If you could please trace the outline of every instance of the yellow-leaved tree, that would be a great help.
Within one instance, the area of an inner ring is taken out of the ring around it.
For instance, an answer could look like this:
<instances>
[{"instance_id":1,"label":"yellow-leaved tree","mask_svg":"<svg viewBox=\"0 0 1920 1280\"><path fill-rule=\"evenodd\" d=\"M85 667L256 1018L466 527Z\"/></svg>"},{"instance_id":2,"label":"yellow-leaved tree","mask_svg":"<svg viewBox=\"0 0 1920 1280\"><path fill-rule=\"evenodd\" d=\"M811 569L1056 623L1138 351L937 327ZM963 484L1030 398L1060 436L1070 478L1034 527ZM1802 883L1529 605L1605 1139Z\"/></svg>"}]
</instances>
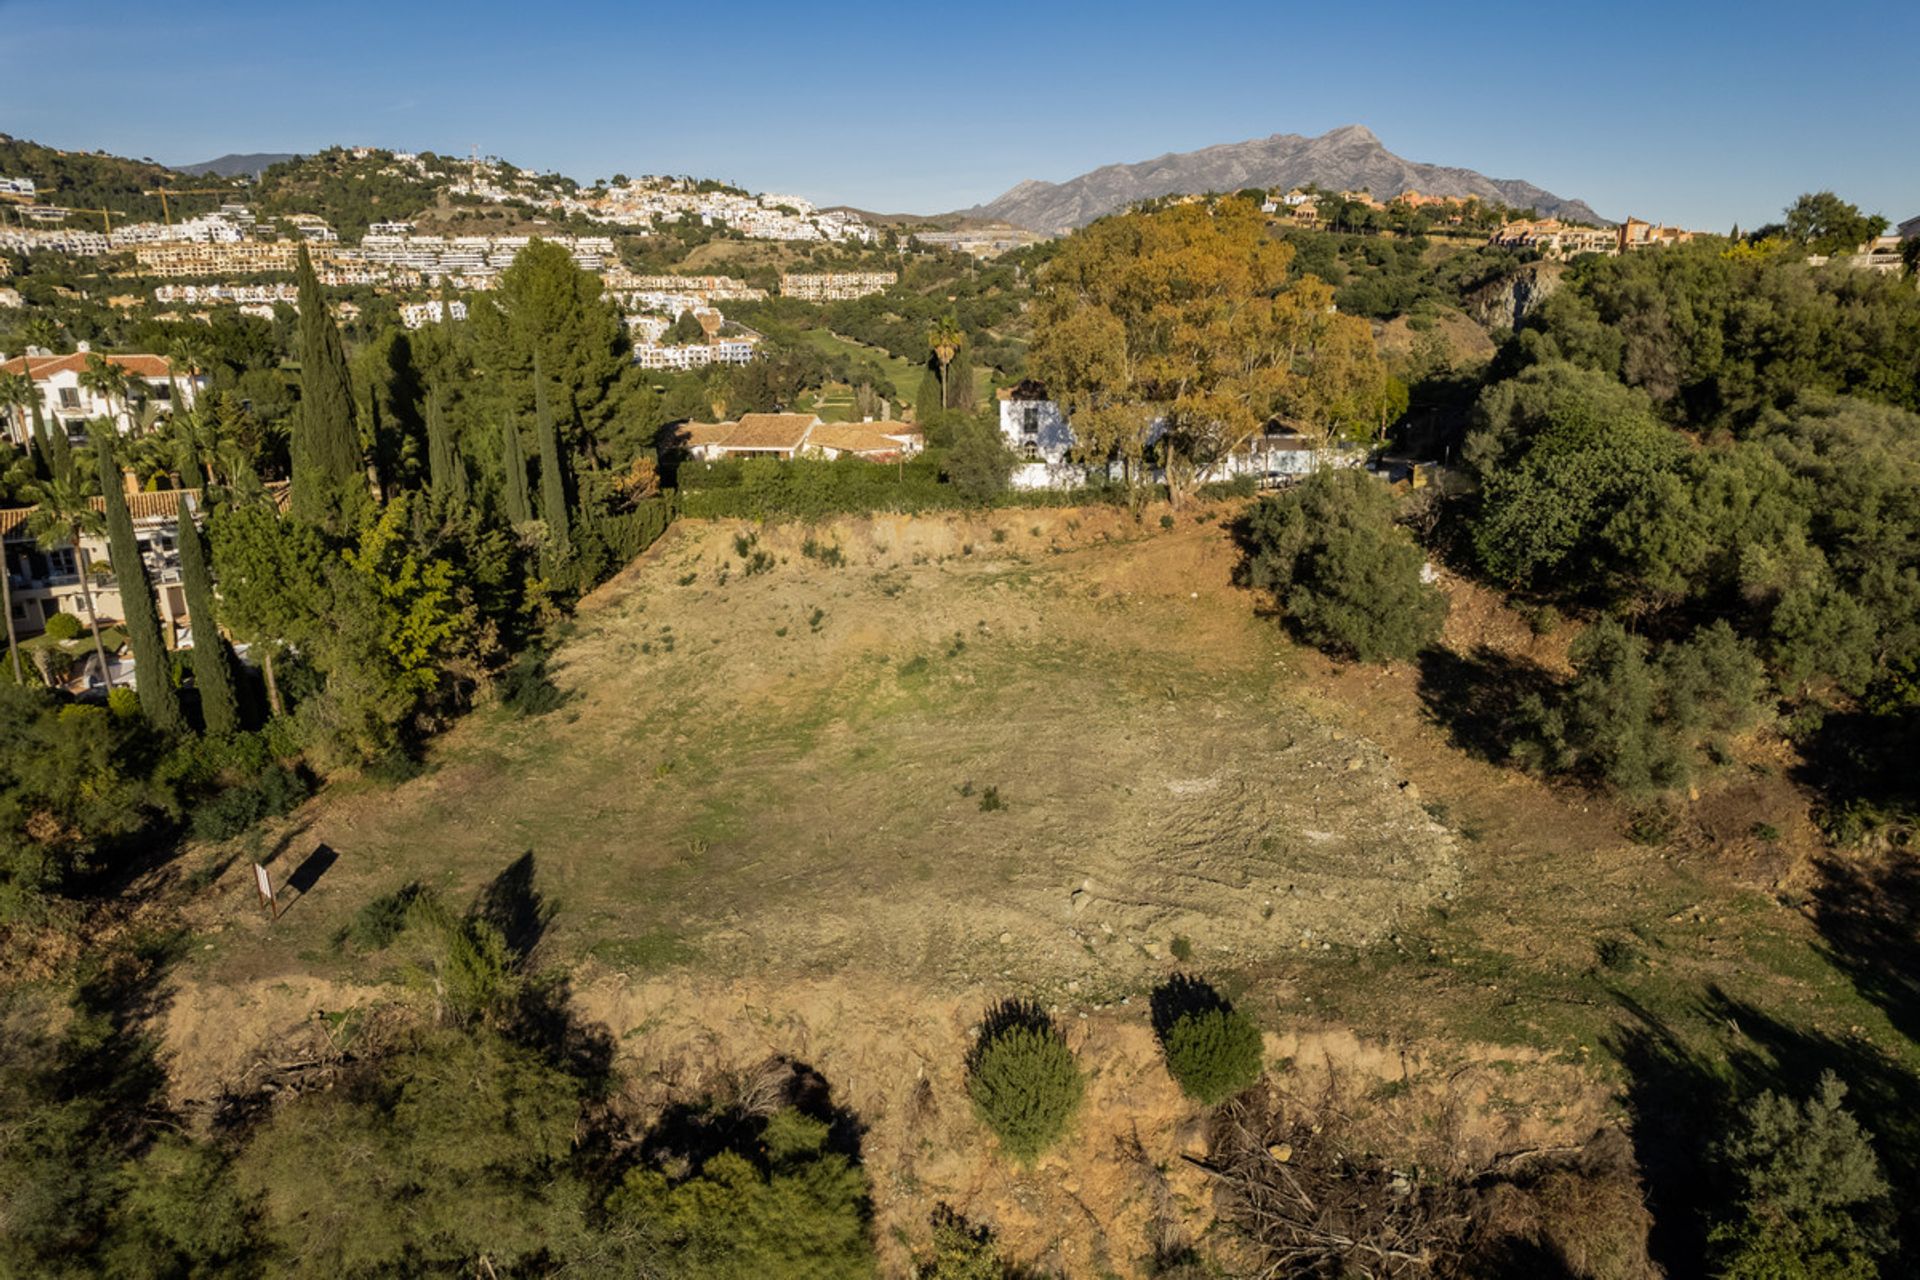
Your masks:
<instances>
[{"instance_id":1,"label":"yellow-leaved tree","mask_svg":"<svg viewBox=\"0 0 1920 1280\"><path fill-rule=\"evenodd\" d=\"M1271 236L1264 218L1250 201L1230 198L1105 218L1070 237L1040 277L1031 369L1073 425L1077 457L1086 463L1120 462L1129 483L1138 483L1152 463L1162 467L1175 506L1184 502L1210 470L1274 420L1301 430L1325 445L1338 436L1374 432L1392 405L1391 382L1365 321L1337 313L1325 282L1292 272L1293 248Z\"/></svg>"}]
</instances>

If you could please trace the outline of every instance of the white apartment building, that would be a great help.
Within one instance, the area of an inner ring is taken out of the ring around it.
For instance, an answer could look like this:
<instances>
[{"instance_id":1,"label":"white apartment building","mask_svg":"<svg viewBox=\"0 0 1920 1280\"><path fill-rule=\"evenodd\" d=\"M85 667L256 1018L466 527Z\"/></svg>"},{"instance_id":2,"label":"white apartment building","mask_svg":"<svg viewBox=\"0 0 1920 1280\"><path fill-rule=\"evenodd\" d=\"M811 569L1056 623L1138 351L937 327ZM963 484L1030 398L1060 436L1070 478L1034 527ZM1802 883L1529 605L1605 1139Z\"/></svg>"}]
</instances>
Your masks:
<instances>
[{"instance_id":1,"label":"white apartment building","mask_svg":"<svg viewBox=\"0 0 1920 1280\"><path fill-rule=\"evenodd\" d=\"M781 292L783 296L814 302L850 300L882 292L898 283L897 272L879 272L788 273L781 276Z\"/></svg>"},{"instance_id":2,"label":"white apartment building","mask_svg":"<svg viewBox=\"0 0 1920 1280\"><path fill-rule=\"evenodd\" d=\"M1076 438L1068 420L1039 384L1028 380L998 393L999 421L1004 442L1017 459L1009 480L1015 489L1061 489L1081 487L1103 472L1113 481L1125 478L1120 464L1077 461L1072 457ZM1323 467L1351 467L1363 465L1369 455L1366 447L1342 441L1329 449L1317 449L1308 438L1288 431L1255 435L1209 469L1201 482L1217 482L1248 475L1267 487L1285 483ZM1148 478L1157 482L1164 478L1158 468L1149 468ZM1149 434L1159 435L1158 425Z\"/></svg>"},{"instance_id":3,"label":"white apartment building","mask_svg":"<svg viewBox=\"0 0 1920 1280\"><path fill-rule=\"evenodd\" d=\"M438 299L428 301L402 304L399 309L400 317L405 327L411 330L419 329L430 323L436 324L442 321L448 306ZM468 316L467 304L460 300L453 300L449 305L455 321L465 321Z\"/></svg>"},{"instance_id":4,"label":"white apartment building","mask_svg":"<svg viewBox=\"0 0 1920 1280\"><path fill-rule=\"evenodd\" d=\"M213 284L160 285L154 289L154 302L165 305L181 304L190 305L224 304L267 305L270 314L273 303L297 304L298 288L289 282L257 285Z\"/></svg>"},{"instance_id":5,"label":"white apartment building","mask_svg":"<svg viewBox=\"0 0 1920 1280\"><path fill-rule=\"evenodd\" d=\"M645 369L666 369L684 371L719 364L742 365L751 362L755 353L754 340L746 337L719 338L709 343L680 346L664 346L652 341L635 344L635 362Z\"/></svg>"},{"instance_id":6,"label":"white apartment building","mask_svg":"<svg viewBox=\"0 0 1920 1280\"><path fill-rule=\"evenodd\" d=\"M75 228L44 229L0 228L0 250L16 253L52 252L72 256L99 256L109 252L112 246L106 234Z\"/></svg>"},{"instance_id":7,"label":"white apartment building","mask_svg":"<svg viewBox=\"0 0 1920 1280\"><path fill-rule=\"evenodd\" d=\"M0 177L0 195L16 196L31 199L35 198L37 193L36 183L31 178Z\"/></svg>"},{"instance_id":8,"label":"white apartment building","mask_svg":"<svg viewBox=\"0 0 1920 1280\"><path fill-rule=\"evenodd\" d=\"M163 415L171 412L173 386L178 385L184 409L192 405L197 388L185 371L170 379L171 364L165 357L149 354L105 355L105 359L128 374L131 405L117 400L111 403L91 389L81 385L80 376L87 366L89 352L57 356L30 348L27 354L0 361L0 373L12 374L29 373L48 427L65 430L71 440L83 441L88 421L110 417L122 435L135 430L141 405L150 403ZM6 415L6 433L14 443L24 446L32 435L31 409L16 409Z\"/></svg>"}]
</instances>

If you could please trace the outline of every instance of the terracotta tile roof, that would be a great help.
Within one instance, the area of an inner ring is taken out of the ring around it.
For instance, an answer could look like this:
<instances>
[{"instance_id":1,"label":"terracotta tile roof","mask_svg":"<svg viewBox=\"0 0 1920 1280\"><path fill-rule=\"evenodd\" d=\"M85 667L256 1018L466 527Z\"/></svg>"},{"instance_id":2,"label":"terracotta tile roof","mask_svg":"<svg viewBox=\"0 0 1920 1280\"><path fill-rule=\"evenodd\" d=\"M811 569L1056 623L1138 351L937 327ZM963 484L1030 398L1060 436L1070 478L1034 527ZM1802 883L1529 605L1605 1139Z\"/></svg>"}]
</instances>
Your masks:
<instances>
[{"instance_id":1,"label":"terracotta tile roof","mask_svg":"<svg viewBox=\"0 0 1920 1280\"><path fill-rule=\"evenodd\" d=\"M17 356L0 363L0 373L19 374L30 365L35 382L41 381L63 372L79 372L85 368L88 356L85 352L59 356L31 357ZM168 376L170 362L166 357L149 354L103 354L107 361L122 368L130 375L143 378L162 379Z\"/></svg>"},{"instance_id":2,"label":"terracotta tile roof","mask_svg":"<svg viewBox=\"0 0 1920 1280\"><path fill-rule=\"evenodd\" d=\"M742 416L723 443L726 449L794 450L799 448L819 421L813 414L748 413Z\"/></svg>"},{"instance_id":3,"label":"terracotta tile roof","mask_svg":"<svg viewBox=\"0 0 1920 1280\"><path fill-rule=\"evenodd\" d=\"M181 490L142 491L125 495L131 517L136 520L164 518L173 518L177 516L179 499L183 492L188 496L192 510L198 512L200 505L200 491L196 489ZM104 499L96 497L90 500L96 510L104 510Z\"/></svg>"},{"instance_id":4,"label":"terracotta tile roof","mask_svg":"<svg viewBox=\"0 0 1920 1280\"><path fill-rule=\"evenodd\" d=\"M896 454L903 448L901 442L873 429L876 424L865 423L851 424L823 424L814 428L807 441L808 448L818 448L856 454Z\"/></svg>"},{"instance_id":5,"label":"terracotta tile roof","mask_svg":"<svg viewBox=\"0 0 1920 1280\"><path fill-rule=\"evenodd\" d=\"M177 516L179 498L184 491L196 513L201 509L199 489L177 490L144 491L126 495L130 515L135 520L171 519ZM36 507L23 507L0 510L0 537L24 536L19 532ZM104 512L104 498L96 496L89 499L93 510Z\"/></svg>"},{"instance_id":6,"label":"terracotta tile roof","mask_svg":"<svg viewBox=\"0 0 1920 1280\"><path fill-rule=\"evenodd\" d=\"M722 444L738 426L736 422L702 423L689 421L679 428L678 436L681 447L692 448Z\"/></svg>"}]
</instances>

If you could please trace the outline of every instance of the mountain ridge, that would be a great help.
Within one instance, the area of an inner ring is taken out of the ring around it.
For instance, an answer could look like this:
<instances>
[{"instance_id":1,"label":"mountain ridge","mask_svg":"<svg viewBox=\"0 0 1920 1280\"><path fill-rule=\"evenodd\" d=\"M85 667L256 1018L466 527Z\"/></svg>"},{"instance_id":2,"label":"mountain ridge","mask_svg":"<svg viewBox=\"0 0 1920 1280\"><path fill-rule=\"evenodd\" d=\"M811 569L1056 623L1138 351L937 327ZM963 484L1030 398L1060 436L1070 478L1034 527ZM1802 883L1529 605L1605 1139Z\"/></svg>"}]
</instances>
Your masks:
<instances>
[{"instance_id":1,"label":"mountain ridge","mask_svg":"<svg viewBox=\"0 0 1920 1280\"><path fill-rule=\"evenodd\" d=\"M223 177L256 177L269 166L299 158L295 153L229 153L204 162L173 166L177 172L197 176L213 175Z\"/></svg>"},{"instance_id":2,"label":"mountain ridge","mask_svg":"<svg viewBox=\"0 0 1920 1280\"><path fill-rule=\"evenodd\" d=\"M1169 152L1145 161L1104 165L1059 183L1024 179L992 201L954 212L959 216L997 220L1049 234L1060 234L1142 200L1169 195L1232 190L1250 186L1288 189L1309 183L1337 190L1366 189L1380 199L1416 189L1427 194L1479 198L1581 222L1607 223L1583 200L1564 198L1522 179L1494 179L1468 168L1405 160L1387 149L1369 128L1354 123L1315 137L1280 133L1241 142L1216 144L1189 152Z\"/></svg>"}]
</instances>

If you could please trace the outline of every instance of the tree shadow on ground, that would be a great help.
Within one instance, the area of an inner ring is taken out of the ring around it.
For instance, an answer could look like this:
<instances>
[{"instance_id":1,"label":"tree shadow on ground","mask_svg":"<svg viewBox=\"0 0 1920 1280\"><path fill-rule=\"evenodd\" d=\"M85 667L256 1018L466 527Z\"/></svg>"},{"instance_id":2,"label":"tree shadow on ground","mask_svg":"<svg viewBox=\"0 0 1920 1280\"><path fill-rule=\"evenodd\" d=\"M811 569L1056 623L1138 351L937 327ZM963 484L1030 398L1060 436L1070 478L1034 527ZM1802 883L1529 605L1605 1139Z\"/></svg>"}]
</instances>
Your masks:
<instances>
[{"instance_id":1,"label":"tree shadow on ground","mask_svg":"<svg viewBox=\"0 0 1920 1280\"><path fill-rule=\"evenodd\" d=\"M1505 654L1483 644L1465 656L1441 647L1428 648L1419 655L1419 695L1430 718L1445 729L1454 746L1486 762L1501 763L1508 759L1517 734L1524 729L1529 700L1547 701L1561 683L1552 673L1532 661Z\"/></svg>"},{"instance_id":2,"label":"tree shadow on ground","mask_svg":"<svg viewBox=\"0 0 1920 1280\"><path fill-rule=\"evenodd\" d=\"M1843 842L1877 831L1896 843L1910 838L1920 813L1920 773L1911 764L1920 752L1920 708L1879 715L1864 711L1827 714L1816 730L1798 741L1802 763L1795 771L1795 779L1824 796L1824 824Z\"/></svg>"},{"instance_id":3,"label":"tree shadow on ground","mask_svg":"<svg viewBox=\"0 0 1920 1280\"><path fill-rule=\"evenodd\" d=\"M827 1149L859 1163L865 1130L853 1110L834 1103L830 1084L818 1070L791 1057L777 1056L729 1077L719 1098L668 1106L637 1147L641 1163L663 1170L673 1179L699 1176L709 1161L726 1151L738 1154L766 1173L768 1156L760 1139L771 1116L790 1107L828 1127Z\"/></svg>"},{"instance_id":4,"label":"tree shadow on ground","mask_svg":"<svg viewBox=\"0 0 1920 1280\"><path fill-rule=\"evenodd\" d=\"M470 913L498 929L523 967L531 963L532 956L557 908L545 900L535 885L536 865L534 852L529 849L496 875L479 894Z\"/></svg>"},{"instance_id":5,"label":"tree shadow on ground","mask_svg":"<svg viewBox=\"0 0 1920 1280\"><path fill-rule=\"evenodd\" d=\"M1920 858L1901 850L1862 863L1827 859L1821 868L1823 879L1813 892L1814 919L1822 937L1821 950L1828 960L1850 978L1857 993L1879 1007L1897 1029L1910 1040L1920 1041Z\"/></svg>"},{"instance_id":6,"label":"tree shadow on ground","mask_svg":"<svg viewBox=\"0 0 1920 1280\"><path fill-rule=\"evenodd\" d=\"M1151 1022L1157 1038L1164 1045L1173 1028L1183 1017L1216 1012L1231 1012L1232 1003L1209 982L1188 974L1176 973L1154 990L1150 997Z\"/></svg>"},{"instance_id":7,"label":"tree shadow on ground","mask_svg":"<svg viewBox=\"0 0 1920 1280\"><path fill-rule=\"evenodd\" d=\"M1715 1145L1733 1130L1745 1105L1765 1089L1802 1099L1813 1094L1823 1073L1831 1069L1848 1088L1847 1106L1869 1135L1892 1187L1920 1186L1920 1075L1860 1035L1792 1025L1715 987L1709 988L1687 1019L1697 1032L1690 1036L1626 996L1618 996L1627 1018L1606 1046L1628 1074L1624 1100L1654 1222L1650 1251L1671 1276L1707 1274L1707 1232L1735 1211L1733 1186L1714 1158ZM1899 1203L1902 1256L1889 1261L1886 1274L1909 1274L1920 1261L1920 1207L1909 1197Z\"/></svg>"}]
</instances>

